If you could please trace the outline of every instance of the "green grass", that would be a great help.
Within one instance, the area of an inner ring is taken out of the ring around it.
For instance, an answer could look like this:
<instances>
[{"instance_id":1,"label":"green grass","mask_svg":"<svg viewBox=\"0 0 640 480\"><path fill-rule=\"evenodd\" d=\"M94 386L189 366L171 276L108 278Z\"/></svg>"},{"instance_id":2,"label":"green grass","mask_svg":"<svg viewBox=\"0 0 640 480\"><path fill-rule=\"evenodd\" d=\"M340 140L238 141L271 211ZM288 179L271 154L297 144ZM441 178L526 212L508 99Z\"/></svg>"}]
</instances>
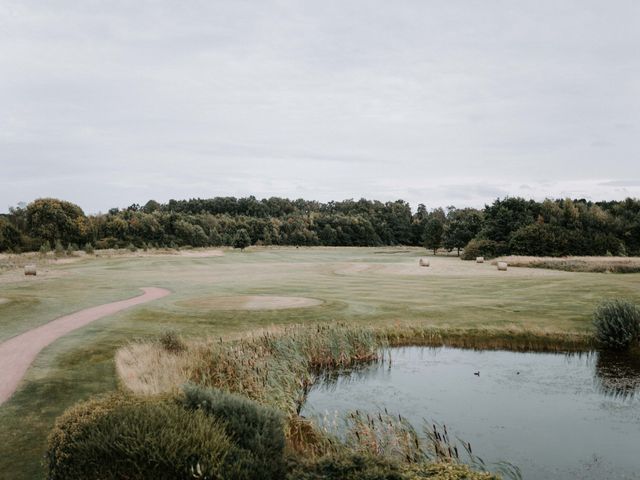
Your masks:
<instances>
[{"instance_id":1,"label":"green grass","mask_svg":"<svg viewBox=\"0 0 640 480\"><path fill-rule=\"evenodd\" d=\"M537 270L537 275L527 275L512 267L507 275L475 275L473 268L496 269L488 264L463 263L455 257L442 258L424 275L389 274L377 267L414 266L424 249L315 248L283 248L225 252L226 256L201 258L176 256L120 257L82 260L78 263L48 267L51 274L19 281L2 281L10 272L0 275L0 297L11 301L0 304L0 341L73 311L135 295L141 285L171 288L173 294L158 301L98 321L53 343L41 353L14 397L0 407L0 478L23 479L45 478L41 463L47 434L56 416L69 406L96 393L109 391L117 387L113 357L116 349L134 338L154 337L171 327L185 337L225 336L275 324L339 321L370 326L390 326L397 322L422 328L431 326L455 328L523 328L529 330L576 333L591 332L591 313L602 297L623 297L640 303L640 274L618 275ZM323 299L323 305L304 309L261 311L213 311L189 306L189 300L211 295L256 295L260 294L289 295ZM361 263L375 267L360 273L338 274L347 263Z\"/></svg>"}]
</instances>

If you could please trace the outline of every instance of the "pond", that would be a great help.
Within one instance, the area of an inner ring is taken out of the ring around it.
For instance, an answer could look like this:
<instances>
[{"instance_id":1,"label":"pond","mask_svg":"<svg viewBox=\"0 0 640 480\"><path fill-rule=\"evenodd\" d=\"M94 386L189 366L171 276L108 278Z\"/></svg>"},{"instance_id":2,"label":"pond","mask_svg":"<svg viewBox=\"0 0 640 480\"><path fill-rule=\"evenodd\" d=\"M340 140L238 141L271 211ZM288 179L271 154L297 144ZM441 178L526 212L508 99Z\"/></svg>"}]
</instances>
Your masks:
<instances>
[{"instance_id":1,"label":"pond","mask_svg":"<svg viewBox=\"0 0 640 480\"><path fill-rule=\"evenodd\" d=\"M389 412L400 413L420 431L425 423L446 424L451 435L471 443L474 453L487 462L507 461L519 468L524 479L640 479L640 358L595 352L576 354L524 353L502 351L483 351L447 348L407 347L390 349L391 363L373 364L320 381L311 389L301 414L320 423L343 416L357 409L374 413L386 408Z\"/></svg>"}]
</instances>

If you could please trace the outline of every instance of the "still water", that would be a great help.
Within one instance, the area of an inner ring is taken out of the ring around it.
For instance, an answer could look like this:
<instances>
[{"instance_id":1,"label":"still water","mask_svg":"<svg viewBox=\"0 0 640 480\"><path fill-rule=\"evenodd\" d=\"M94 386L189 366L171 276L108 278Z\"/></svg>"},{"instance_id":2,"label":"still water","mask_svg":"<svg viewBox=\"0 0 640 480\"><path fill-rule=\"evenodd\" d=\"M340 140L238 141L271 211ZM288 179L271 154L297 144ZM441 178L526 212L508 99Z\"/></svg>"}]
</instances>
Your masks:
<instances>
[{"instance_id":1,"label":"still water","mask_svg":"<svg viewBox=\"0 0 640 480\"><path fill-rule=\"evenodd\" d=\"M301 413L320 422L343 415L356 409L375 412L386 408L389 412L402 413L420 432L425 421L445 424L453 435L471 443L474 452L486 462L507 461L519 467L525 480L565 479L640 479L640 358L591 352L579 354L522 353L502 351L480 351L449 348L408 347L391 350L391 364L374 364L321 381L311 390Z\"/></svg>"}]
</instances>

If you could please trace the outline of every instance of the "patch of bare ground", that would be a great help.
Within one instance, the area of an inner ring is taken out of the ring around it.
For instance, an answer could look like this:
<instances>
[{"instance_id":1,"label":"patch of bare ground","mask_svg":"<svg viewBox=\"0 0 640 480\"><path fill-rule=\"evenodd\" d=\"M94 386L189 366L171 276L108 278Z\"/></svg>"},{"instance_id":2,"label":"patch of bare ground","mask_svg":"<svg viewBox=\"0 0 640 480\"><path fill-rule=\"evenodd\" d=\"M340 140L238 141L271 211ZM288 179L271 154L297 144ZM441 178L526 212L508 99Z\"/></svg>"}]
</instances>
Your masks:
<instances>
[{"instance_id":1,"label":"patch of bare ground","mask_svg":"<svg viewBox=\"0 0 640 480\"><path fill-rule=\"evenodd\" d=\"M274 310L311 307L322 304L322 301L314 298L282 296L256 295L252 296L216 296L204 297L178 302L178 305L194 308L216 310Z\"/></svg>"},{"instance_id":2,"label":"patch of bare ground","mask_svg":"<svg viewBox=\"0 0 640 480\"><path fill-rule=\"evenodd\" d=\"M495 265L499 261L504 261L508 262L509 266L558 270L576 272L619 273L640 273L640 257L579 256L561 257L508 256L493 260L491 263Z\"/></svg>"}]
</instances>

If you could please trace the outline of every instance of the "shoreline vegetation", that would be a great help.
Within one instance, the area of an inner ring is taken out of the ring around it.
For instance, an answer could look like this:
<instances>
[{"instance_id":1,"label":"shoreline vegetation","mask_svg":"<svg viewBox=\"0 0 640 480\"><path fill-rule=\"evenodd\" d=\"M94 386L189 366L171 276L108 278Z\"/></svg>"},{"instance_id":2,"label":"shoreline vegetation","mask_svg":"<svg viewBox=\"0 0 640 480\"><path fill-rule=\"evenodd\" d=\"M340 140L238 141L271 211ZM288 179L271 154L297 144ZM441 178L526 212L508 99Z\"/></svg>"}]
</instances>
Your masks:
<instances>
[{"instance_id":1,"label":"shoreline vegetation","mask_svg":"<svg viewBox=\"0 0 640 480\"><path fill-rule=\"evenodd\" d=\"M298 414L309 390L323 374L373 362L386 362L386 349L403 346L445 346L482 349L503 349L519 351L580 352L595 348L594 336L587 334L518 329L459 329L425 328L403 325L380 328L352 327L340 323L328 325L295 326L256 331L241 339L210 339L203 341L185 341L172 331L153 342L134 342L120 349L116 356L116 368L122 389L132 395L148 397L170 395L181 397L184 384L193 384L206 388L213 388L239 395L282 412L285 417L285 436L289 451L309 468L348 455L364 455L370 463L385 462L407 472L407 476L397 478L499 478L478 470L481 465L469 451L469 458L463 461L458 451L466 450L466 445L444 442L442 436L423 437L401 418L390 415L373 419L362 412L355 412L347 420L349 429L345 441L338 440ZM505 463L497 471L512 478L518 478L517 470ZM442 477L437 473L421 476L414 472L430 470L435 473L440 468L449 473Z\"/></svg>"}]
</instances>

